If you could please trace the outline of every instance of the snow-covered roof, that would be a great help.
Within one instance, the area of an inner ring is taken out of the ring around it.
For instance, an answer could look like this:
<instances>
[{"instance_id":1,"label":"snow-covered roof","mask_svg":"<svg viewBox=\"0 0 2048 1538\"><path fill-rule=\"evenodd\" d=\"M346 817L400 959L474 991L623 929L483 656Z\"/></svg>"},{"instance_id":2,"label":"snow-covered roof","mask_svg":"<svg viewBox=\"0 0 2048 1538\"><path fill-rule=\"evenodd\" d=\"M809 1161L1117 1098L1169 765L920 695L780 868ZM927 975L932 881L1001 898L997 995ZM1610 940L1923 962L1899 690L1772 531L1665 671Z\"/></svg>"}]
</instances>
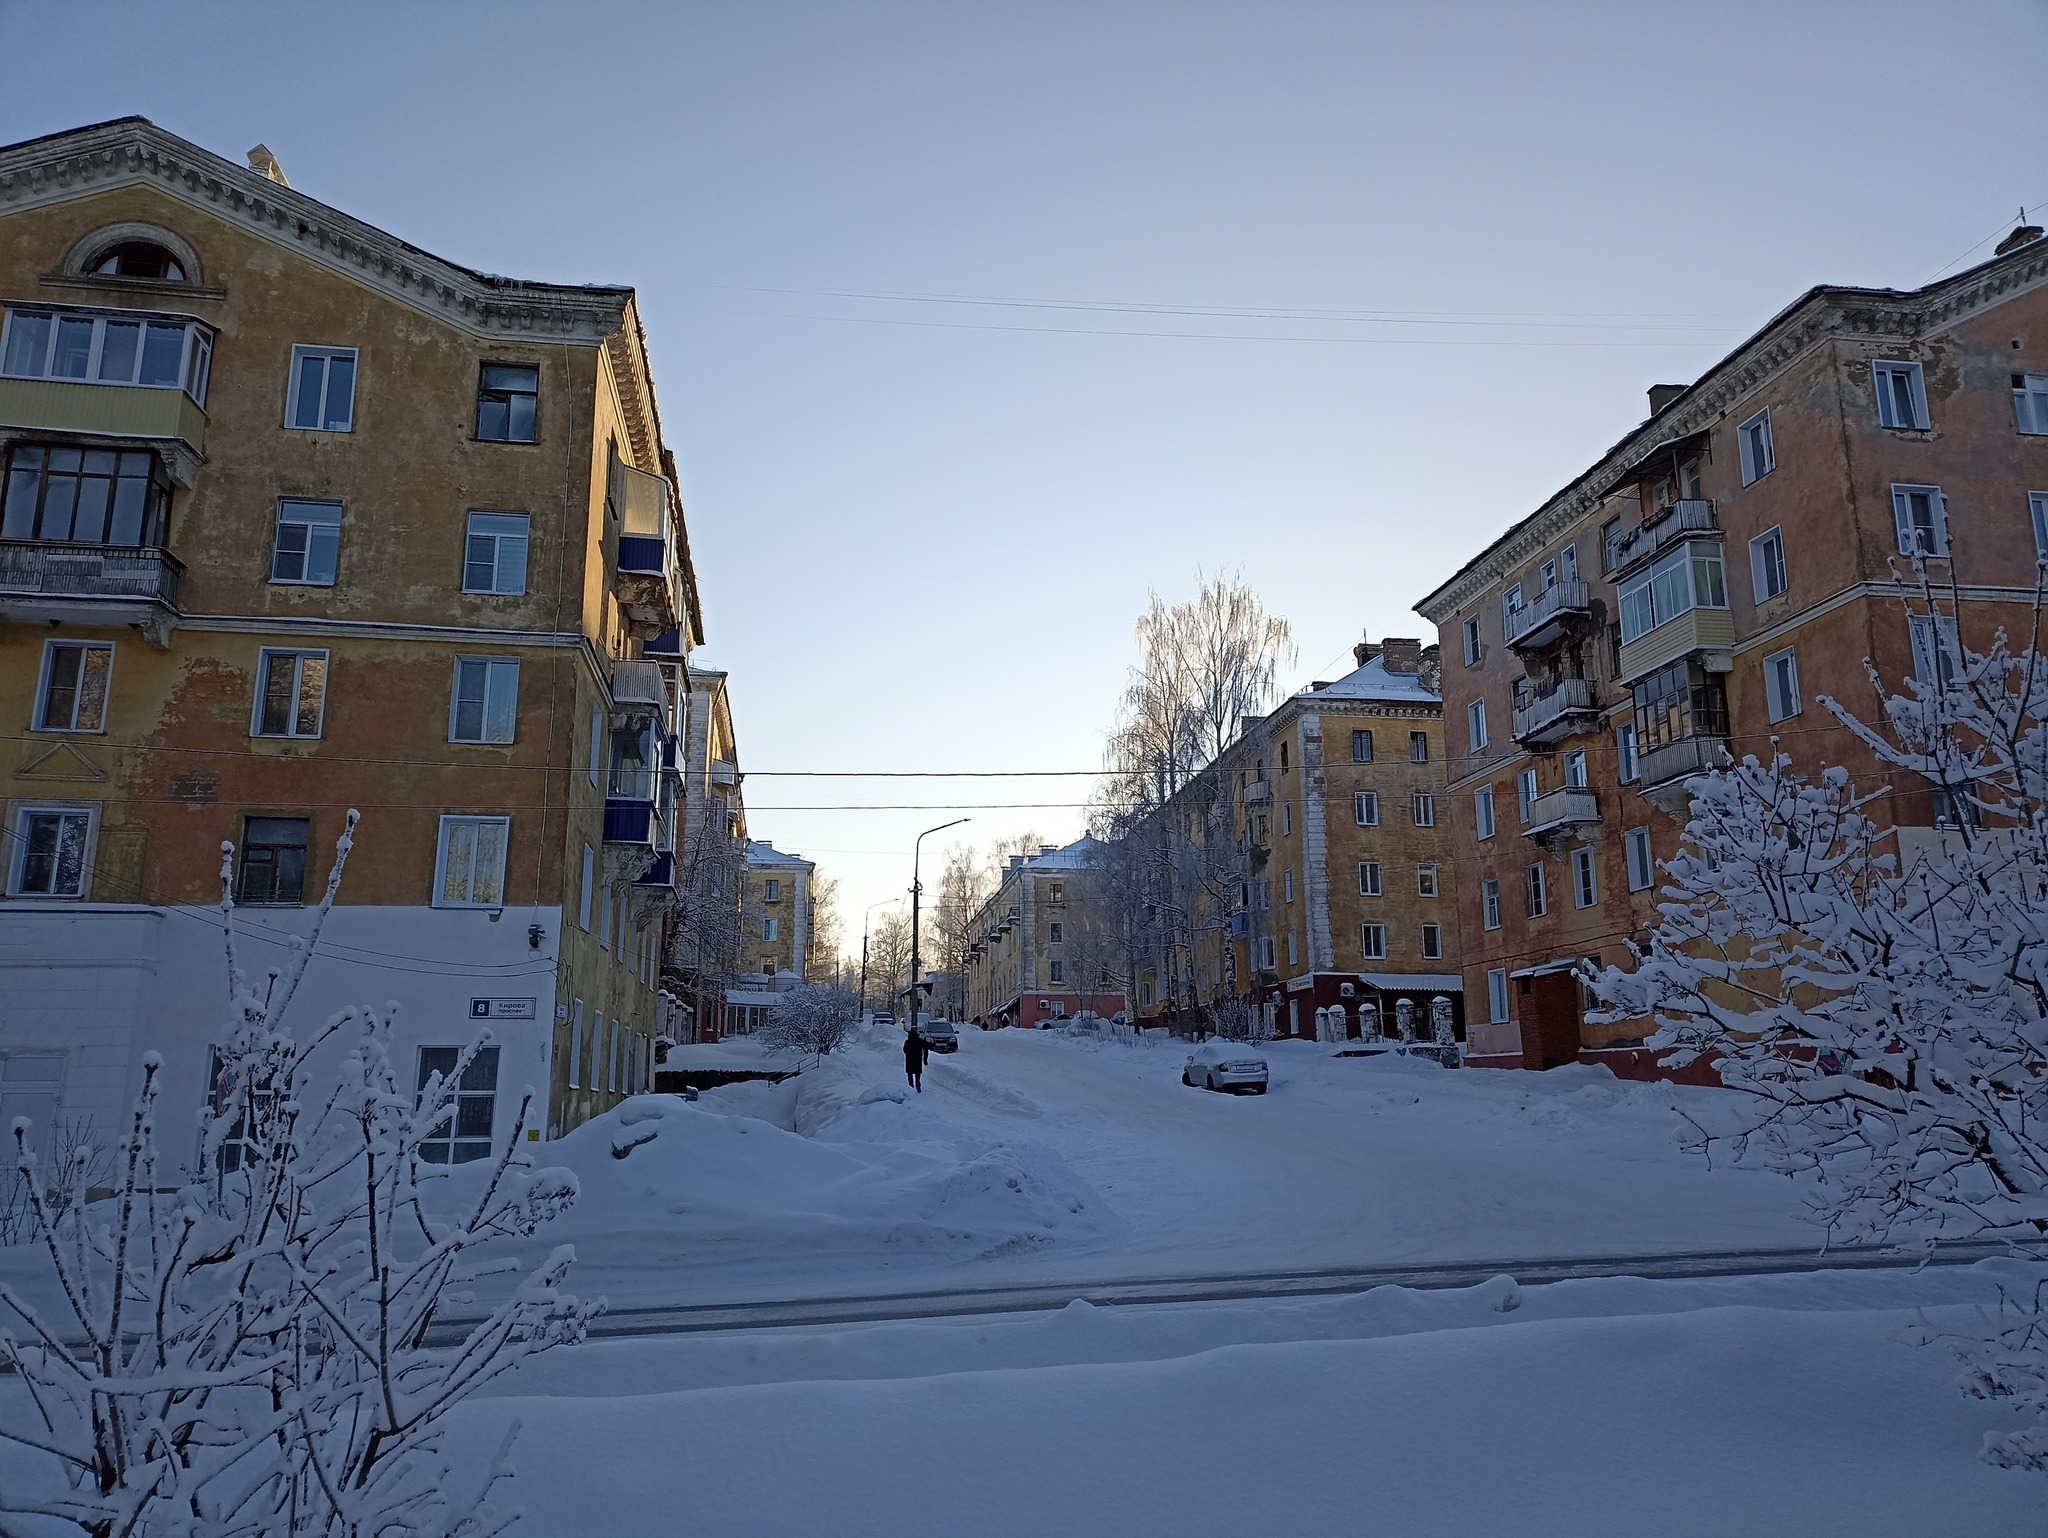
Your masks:
<instances>
[{"instance_id":1,"label":"snow-covered roof","mask_svg":"<svg viewBox=\"0 0 2048 1538\"><path fill-rule=\"evenodd\" d=\"M1377 989L1388 991L1462 991L1463 979L1461 974L1368 974L1361 974L1363 981Z\"/></svg>"},{"instance_id":2,"label":"snow-covered roof","mask_svg":"<svg viewBox=\"0 0 2048 1538\"><path fill-rule=\"evenodd\" d=\"M807 870L812 868L812 863L796 855L777 850L767 841L749 840L746 855L747 864L753 867L800 867Z\"/></svg>"},{"instance_id":3,"label":"snow-covered roof","mask_svg":"<svg viewBox=\"0 0 2048 1538\"><path fill-rule=\"evenodd\" d=\"M1349 699L1441 703L1441 694L1426 687L1418 675L1388 672L1383 656L1376 656L1341 679L1302 691L1295 699Z\"/></svg>"}]
</instances>

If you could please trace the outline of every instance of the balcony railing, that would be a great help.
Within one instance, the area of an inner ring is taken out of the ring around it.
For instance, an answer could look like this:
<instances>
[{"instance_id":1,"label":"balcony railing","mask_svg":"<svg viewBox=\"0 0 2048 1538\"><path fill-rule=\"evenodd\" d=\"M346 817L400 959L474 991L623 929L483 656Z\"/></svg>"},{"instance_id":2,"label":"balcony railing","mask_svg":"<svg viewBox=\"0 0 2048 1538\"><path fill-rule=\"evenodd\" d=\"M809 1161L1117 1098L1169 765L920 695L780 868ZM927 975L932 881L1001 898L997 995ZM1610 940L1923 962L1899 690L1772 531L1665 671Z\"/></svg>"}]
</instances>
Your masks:
<instances>
[{"instance_id":1,"label":"balcony railing","mask_svg":"<svg viewBox=\"0 0 2048 1538\"><path fill-rule=\"evenodd\" d=\"M1527 823L1523 830L1524 836L1534 839L1541 839L1576 828L1597 823L1600 819L1596 794L1591 788L1567 786L1539 795L1528 803Z\"/></svg>"},{"instance_id":2,"label":"balcony railing","mask_svg":"<svg viewBox=\"0 0 2048 1538\"><path fill-rule=\"evenodd\" d=\"M1247 806L1268 803L1271 798L1271 788L1269 780L1259 779L1246 785L1242 794L1242 800Z\"/></svg>"},{"instance_id":3,"label":"balcony railing","mask_svg":"<svg viewBox=\"0 0 2048 1538\"><path fill-rule=\"evenodd\" d=\"M1637 759L1639 789L1645 793L1680 784L1691 776L1727 766L1731 761L1725 739L1719 736L1699 735L1679 738L1669 743L1639 749Z\"/></svg>"},{"instance_id":4,"label":"balcony railing","mask_svg":"<svg viewBox=\"0 0 2048 1538\"><path fill-rule=\"evenodd\" d=\"M1513 711L1513 734L1517 742L1526 746L1543 745L1597 726L1598 712L1590 682L1580 678L1565 678L1549 693L1538 696Z\"/></svg>"},{"instance_id":5,"label":"balcony railing","mask_svg":"<svg viewBox=\"0 0 2048 1538\"><path fill-rule=\"evenodd\" d=\"M170 626L175 622L182 563L162 548L110 546L56 542L0 540L0 619L94 623L139 623L153 645L168 645Z\"/></svg>"},{"instance_id":6,"label":"balcony railing","mask_svg":"<svg viewBox=\"0 0 2048 1538\"><path fill-rule=\"evenodd\" d=\"M1691 535L1718 531L1715 504L1709 499L1682 499L1670 504L1655 516L1634 529L1620 533L1611 540L1607 549L1608 567L1616 572L1660 551L1676 540Z\"/></svg>"},{"instance_id":7,"label":"balcony railing","mask_svg":"<svg viewBox=\"0 0 2048 1538\"><path fill-rule=\"evenodd\" d=\"M1554 584L1508 615L1506 641L1510 647L1530 649L1549 645L1570 631L1590 622L1592 613L1590 590L1585 581L1574 579Z\"/></svg>"}]
</instances>

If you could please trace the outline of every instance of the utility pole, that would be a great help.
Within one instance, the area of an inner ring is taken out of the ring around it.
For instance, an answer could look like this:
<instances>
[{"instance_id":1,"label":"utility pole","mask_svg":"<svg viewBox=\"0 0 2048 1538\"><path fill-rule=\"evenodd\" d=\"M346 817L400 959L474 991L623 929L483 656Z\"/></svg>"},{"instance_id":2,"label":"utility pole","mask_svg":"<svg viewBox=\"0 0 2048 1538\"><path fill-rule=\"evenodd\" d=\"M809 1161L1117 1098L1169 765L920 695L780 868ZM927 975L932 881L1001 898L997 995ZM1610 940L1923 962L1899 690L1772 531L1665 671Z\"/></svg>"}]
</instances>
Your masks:
<instances>
[{"instance_id":1,"label":"utility pole","mask_svg":"<svg viewBox=\"0 0 2048 1538\"><path fill-rule=\"evenodd\" d=\"M914 842L912 901L913 908L911 940L912 948L910 974L910 1016L908 1030L913 1032L917 1030L920 998L919 987L921 968L920 945L920 908L921 882L919 876L922 838L930 834L963 824L972 819L964 817L921 832Z\"/></svg>"},{"instance_id":2,"label":"utility pole","mask_svg":"<svg viewBox=\"0 0 2048 1538\"><path fill-rule=\"evenodd\" d=\"M890 897L869 905L864 913L860 988L859 992L861 1013L865 1016L868 1012L867 982L869 947L869 918L875 908L899 902L901 897Z\"/></svg>"}]
</instances>

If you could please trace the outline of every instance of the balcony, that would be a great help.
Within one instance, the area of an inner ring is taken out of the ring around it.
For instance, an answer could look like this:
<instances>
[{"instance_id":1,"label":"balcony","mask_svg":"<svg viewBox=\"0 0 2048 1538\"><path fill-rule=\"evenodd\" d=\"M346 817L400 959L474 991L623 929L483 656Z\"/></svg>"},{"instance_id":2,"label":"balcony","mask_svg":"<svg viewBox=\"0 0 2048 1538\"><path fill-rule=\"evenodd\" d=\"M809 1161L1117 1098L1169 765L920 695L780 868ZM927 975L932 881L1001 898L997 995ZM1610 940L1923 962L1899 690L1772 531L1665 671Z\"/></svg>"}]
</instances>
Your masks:
<instances>
[{"instance_id":1,"label":"balcony","mask_svg":"<svg viewBox=\"0 0 2048 1538\"><path fill-rule=\"evenodd\" d=\"M1556 583L1510 614L1506 623L1506 643L1515 650L1530 651L1549 646L1571 633L1589 628L1593 622L1592 601L1588 585L1583 580L1573 579Z\"/></svg>"},{"instance_id":2,"label":"balcony","mask_svg":"<svg viewBox=\"0 0 2048 1538\"><path fill-rule=\"evenodd\" d=\"M1617 577L1627 568L1653 556L1677 540L1693 535L1719 532L1714 503L1706 499L1682 499L1672 503L1637 528L1619 534L1607 546L1607 564Z\"/></svg>"},{"instance_id":3,"label":"balcony","mask_svg":"<svg viewBox=\"0 0 2048 1538\"><path fill-rule=\"evenodd\" d=\"M183 565L165 549L46 541L0 540L0 619L36 622L65 621L90 625L137 624L154 646L165 647L178 614L177 599Z\"/></svg>"},{"instance_id":4,"label":"balcony","mask_svg":"<svg viewBox=\"0 0 2048 1538\"><path fill-rule=\"evenodd\" d=\"M1638 788L1645 796L1669 795L1682 792L1684 782L1692 776L1728 766L1732 762L1724 737L1694 734L1665 744L1639 749L1637 758Z\"/></svg>"},{"instance_id":5,"label":"balcony","mask_svg":"<svg viewBox=\"0 0 2048 1538\"><path fill-rule=\"evenodd\" d=\"M1265 804L1271 801L1271 789L1270 782L1264 779L1249 782L1243 789L1242 800L1246 806Z\"/></svg>"},{"instance_id":6,"label":"balcony","mask_svg":"<svg viewBox=\"0 0 2048 1538\"><path fill-rule=\"evenodd\" d=\"M1527 704L1512 711L1513 735L1517 743L1527 747L1546 746L1573 735L1597 729L1599 714L1590 682L1579 678L1565 678L1548 693L1536 696Z\"/></svg>"},{"instance_id":7,"label":"balcony","mask_svg":"<svg viewBox=\"0 0 2048 1538\"><path fill-rule=\"evenodd\" d=\"M1735 640L1734 616L1728 608L1695 607L1684 611L1620 647L1618 681L1629 685L1669 664L1699 652L1725 660ZM1708 671L1727 671L1726 660L1716 669L1709 660Z\"/></svg>"},{"instance_id":8,"label":"balcony","mask_svg":"<svg viewBox=\"0 0 2048 1538\"><path fill-rule=\"evenodd\" d=\"M1526 824L1522 831L1525 837L1543 843L1585 827L1597 824L1600 820L1597 798L1593 790L1586 787L1563 787L1538 796L1528 803Z\"/></svg>"},{"instance_id":9,"label":"balcony","mask_svg":"<svg viewBox=\"0 0 2048 1538\"><path fill-rule=\"evenodd\" d=\"M616 466L620 527L617 569L617 593L628 633L649 640L678 627L683 610L680 567L676 557L669 483L663 478L620 464Z\"/></svg>"}]
</instances>

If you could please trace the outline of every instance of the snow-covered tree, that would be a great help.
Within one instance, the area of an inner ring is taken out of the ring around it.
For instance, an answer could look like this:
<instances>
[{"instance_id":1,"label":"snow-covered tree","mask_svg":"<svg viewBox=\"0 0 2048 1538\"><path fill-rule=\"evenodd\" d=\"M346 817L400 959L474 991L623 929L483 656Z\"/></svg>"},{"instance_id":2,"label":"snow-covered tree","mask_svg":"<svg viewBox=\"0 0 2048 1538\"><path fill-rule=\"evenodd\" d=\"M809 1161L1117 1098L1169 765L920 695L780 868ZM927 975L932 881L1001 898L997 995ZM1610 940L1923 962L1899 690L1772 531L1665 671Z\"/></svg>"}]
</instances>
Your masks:
<instances>
[{"instance_id":1,"label":"snow-covered tree","mask_svg":"<svg viewBox=\"0 0 2048 1538\"><path fill-rule=\"evenodd\" d=\"M827 1055L851 1037L859 1017L859 1002L856 991L839 986L819 983L803 983L778 994L760 1038L773 1049L808 1054Z\"/></svg>"},{"instance_id":2,"label":"snow-covered tree","mask_svg":"<svg viewBox=\"0 0 2048 1538\"><path fill-rule=\"evenodd\" d=\"M505 1266L477 1253L504 1236L529 1236L575 1199L570 1171L533 1168L522 1151L532 1092L528 1091L499 1158L457 1176L435 1166L429 1144L454 1113L456 1085L484 1038L415 1095L390 1056L394 1006L347 1008L299 1038L285 1020L336 896L357 820L352 811L313 924L284 965L252 981L239 960L228 845L221 866L230 1002L214 1103L203 1117L200 1177L181 1182L155 1146L162 1062L150 1053L132 1115L112 1159L115 1196L87 1206L83 1175L61 1203L46 1196L24 1120L15 1124L16 1161L63 1306L49 1315L13 1288L0 1288L0 1309L18 1328L0 1333L0 1361L17 1371L27 1394L0 1421L0 1436L35 1452L47 1478L12 1481L0 1494L0 1512L61 1519L98 1538L215 1538L395 1534L474 1538L503 1531L514 1518L492 1502L494 1487L509 1474L510 1437L487 1468L455 1470L440 1453L439 1430L453 1405L527 1356L578 1339L599 1309L560 1290L572 1255L563 1247L483 1308L468 1284Z\"/></svg>"},{"instance_id":3,"label":"snow-covered tree","mask_svg":"<svg viewBox=\"0 0 2048 1538\"><path fill-rule=\"evenodd\" d=\"M1871 669L1879 703L1871 725L1833 699L1821 702L1872 752L1890 784L1861 791L1839 765L1802 774L1782 752L1693 780L1684 846L1667 864L1660 923L1633 968L1586 975L1610 1019L1648 1019L1669 1064L1711 1058L1733 1096L1698 1113L1692 1141L1786 1173L1815 1172L1812 1214L1840 1239L1900 1239L2048 1235L2048 658L2038 654L2040 606L2031 643L2016 652L2002 631L1982 654L1959 645L1952 610L1925 582L1907 602L1922 648L1922 675L1891 695ZM2047 1405L2048 1362L2039 1310L2027 1299L1972 1358L1972 1390ZM1940 827L1902 848L1883 797L1926 786ZM2048 1426L1990 1441L1994 1461L2048 1468Z\"/></svg>"}]
</instances>

